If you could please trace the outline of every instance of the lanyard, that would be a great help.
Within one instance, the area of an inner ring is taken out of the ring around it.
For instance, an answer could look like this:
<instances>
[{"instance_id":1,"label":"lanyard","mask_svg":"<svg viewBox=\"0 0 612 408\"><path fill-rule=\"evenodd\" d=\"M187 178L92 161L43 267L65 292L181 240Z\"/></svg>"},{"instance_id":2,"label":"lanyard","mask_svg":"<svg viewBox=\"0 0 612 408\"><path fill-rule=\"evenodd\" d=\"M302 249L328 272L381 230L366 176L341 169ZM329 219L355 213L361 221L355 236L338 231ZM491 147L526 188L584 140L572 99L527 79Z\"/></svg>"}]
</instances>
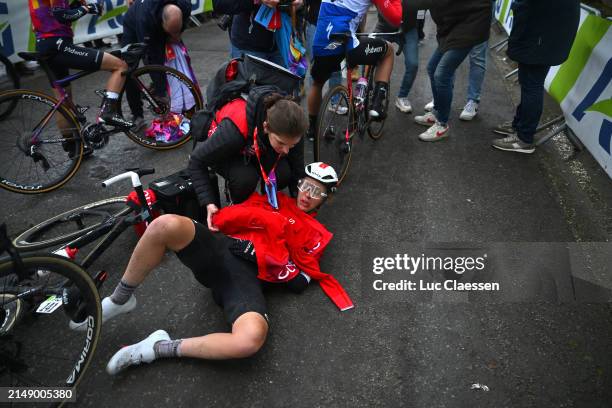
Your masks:
<instances>
[{"instance_id":1,"label":"lanyard","mask_svg":"<svg viewBox=\"0 0 612 408\"><path fill-rule=\"evenodd\" d=\"M265 184L265 189L269 204L275 209L278 209L277 192L277 182L275 172L277 166L281 156L280 153L268 175L265 171L262 165L261 160L261 155L258 143L257 142L257 135L258 133L256 128L253 135L254 143L253 147L260 167L261 174Z\"/></svg>"}]
</instances>

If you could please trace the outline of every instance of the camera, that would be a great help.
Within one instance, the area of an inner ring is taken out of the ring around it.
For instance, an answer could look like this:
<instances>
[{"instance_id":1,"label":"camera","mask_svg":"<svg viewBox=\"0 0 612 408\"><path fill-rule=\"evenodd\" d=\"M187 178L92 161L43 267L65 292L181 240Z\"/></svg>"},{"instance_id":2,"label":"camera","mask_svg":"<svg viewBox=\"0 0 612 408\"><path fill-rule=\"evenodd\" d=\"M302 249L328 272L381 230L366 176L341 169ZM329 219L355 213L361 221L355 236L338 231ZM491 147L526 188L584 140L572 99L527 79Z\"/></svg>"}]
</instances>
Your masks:
<instances>
[{"instance_id":1,"label":"camera","mask_svg":"<svg viewBox=\"0 0 612 408\"><path fill-rule=\"evenodd\" d=\"M217 24L220 29L224 31L227 31L230 27L232 23L232 16L230 15L224 14L226 15L221 15L217 20Z\"/></svg>"}]
</instances>

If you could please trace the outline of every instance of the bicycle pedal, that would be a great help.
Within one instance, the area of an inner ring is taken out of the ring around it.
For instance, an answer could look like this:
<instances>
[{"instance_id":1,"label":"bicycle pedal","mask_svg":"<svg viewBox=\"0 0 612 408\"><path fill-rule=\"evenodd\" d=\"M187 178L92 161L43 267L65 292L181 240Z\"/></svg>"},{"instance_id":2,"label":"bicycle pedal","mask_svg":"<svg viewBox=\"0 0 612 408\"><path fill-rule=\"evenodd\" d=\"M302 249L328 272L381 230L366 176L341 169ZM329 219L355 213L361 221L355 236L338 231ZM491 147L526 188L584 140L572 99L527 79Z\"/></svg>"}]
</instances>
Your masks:
<instances>
[{"instance_id":1,"label":"bicycle pedal","mask_svg":"<svg viewBox=\"0 0 612 408\"><path fill-rule=\"evenodd\" d=\"M95 90L94 93L99 96L99 97L104 98L106 94L106 91L104 90Z\"/></svg>"}]
</instances>

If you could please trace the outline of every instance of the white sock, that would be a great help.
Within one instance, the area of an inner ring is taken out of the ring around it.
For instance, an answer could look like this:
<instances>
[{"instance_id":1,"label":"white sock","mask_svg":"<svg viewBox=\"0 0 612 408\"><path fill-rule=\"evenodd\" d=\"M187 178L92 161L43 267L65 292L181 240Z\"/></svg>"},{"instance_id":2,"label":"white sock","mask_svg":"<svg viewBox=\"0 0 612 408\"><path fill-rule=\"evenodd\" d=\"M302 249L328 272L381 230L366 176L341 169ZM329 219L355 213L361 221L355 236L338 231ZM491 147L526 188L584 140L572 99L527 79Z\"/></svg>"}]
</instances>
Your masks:
<instances>
[{"instance_id":1,"label":"white sock","mask_svg":"<svg viewBox=\"0 0 612 408\"><path fill-rule=\"evenodd\" d=\"M109 99L119 99L119 94L115 92L109 91L105 91L105 96Z\"/></svg>"}]
</instances>

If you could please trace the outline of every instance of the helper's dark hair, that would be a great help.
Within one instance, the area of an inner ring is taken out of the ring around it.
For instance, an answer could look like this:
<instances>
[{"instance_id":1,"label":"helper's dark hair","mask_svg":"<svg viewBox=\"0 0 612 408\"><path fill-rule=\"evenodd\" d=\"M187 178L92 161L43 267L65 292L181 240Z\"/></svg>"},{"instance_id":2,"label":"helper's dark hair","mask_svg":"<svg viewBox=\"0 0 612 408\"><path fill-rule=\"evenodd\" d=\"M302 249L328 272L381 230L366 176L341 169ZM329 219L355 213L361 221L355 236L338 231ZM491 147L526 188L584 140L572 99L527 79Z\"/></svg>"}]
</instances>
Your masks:
<instances>
[{"instance_id":1,"label":"helper's dark hair","mask_svg":"<svg viewBox=\"0 0 612 408\"><path fill-rule=\"evenodd\" d=\"M294 137L303 136L306 132L308 128L308 117L300 105L293 101L290 96L286 96L276 93L272 93L265 98L264 103L266 110L266 120L270 131L282 136L290 136Z\"/></svg>"}]
</instances>

